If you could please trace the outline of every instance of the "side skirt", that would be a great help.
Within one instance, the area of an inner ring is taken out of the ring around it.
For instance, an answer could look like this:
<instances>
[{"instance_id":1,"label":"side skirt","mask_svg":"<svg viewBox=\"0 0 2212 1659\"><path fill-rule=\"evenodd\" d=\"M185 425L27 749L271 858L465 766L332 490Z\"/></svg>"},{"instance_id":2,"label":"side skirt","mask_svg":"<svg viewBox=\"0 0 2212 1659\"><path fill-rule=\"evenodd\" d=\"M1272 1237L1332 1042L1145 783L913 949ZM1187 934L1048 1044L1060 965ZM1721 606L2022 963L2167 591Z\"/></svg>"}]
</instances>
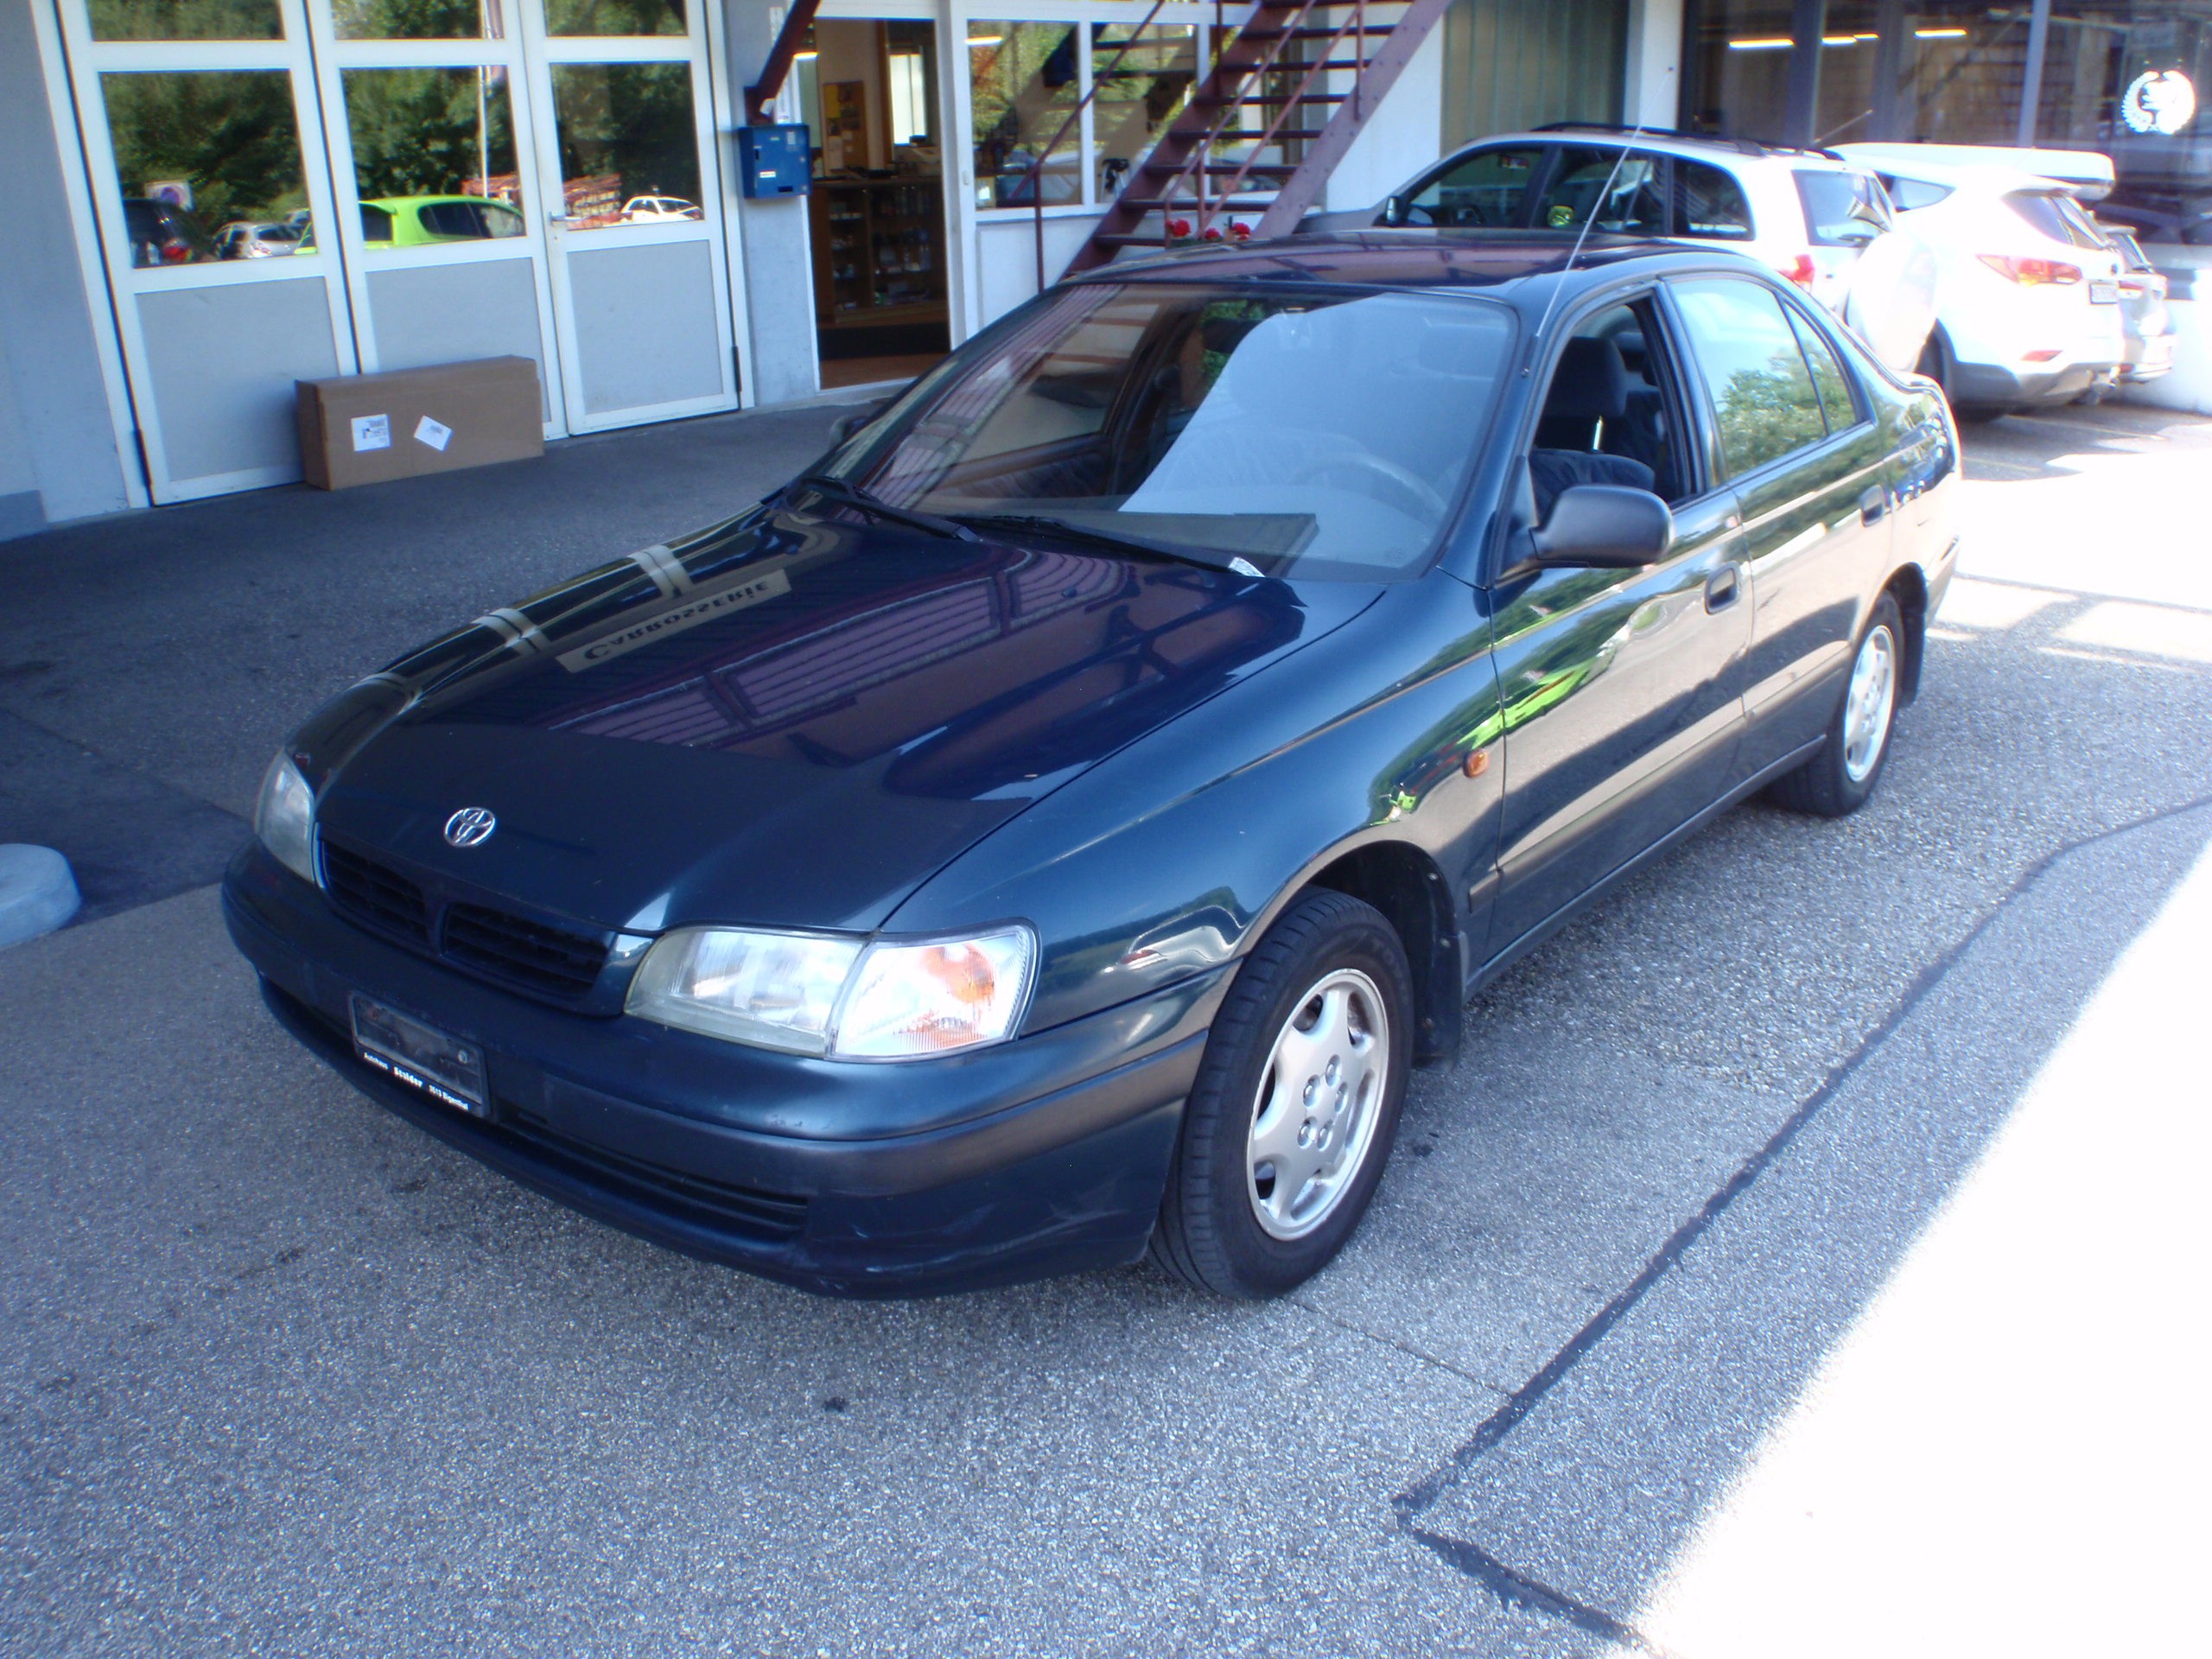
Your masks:
<instances>
[{"instance_id":1,"label":"side skirt","mask_svg":"<svg viewBox=\"0 0 2212 1659\"><path fill-rule=\"evenodd\" d=\"M1802 745L1764 767L1593 885L1478 967L1465 982L1465 995L1470 997L1551 938L1567 924L1634 874L1668 854L1721 814L1808 760L1821 748L1827 739L1821 736Z\"/></svg>"}]
</instances>

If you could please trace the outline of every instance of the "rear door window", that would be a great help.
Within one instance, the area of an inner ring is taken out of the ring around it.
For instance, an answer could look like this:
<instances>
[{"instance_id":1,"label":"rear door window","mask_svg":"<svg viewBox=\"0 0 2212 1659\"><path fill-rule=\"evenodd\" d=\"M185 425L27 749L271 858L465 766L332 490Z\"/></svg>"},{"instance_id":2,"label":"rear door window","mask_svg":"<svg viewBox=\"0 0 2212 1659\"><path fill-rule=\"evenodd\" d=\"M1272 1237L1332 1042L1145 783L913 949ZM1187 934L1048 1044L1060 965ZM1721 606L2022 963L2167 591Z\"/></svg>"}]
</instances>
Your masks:
<instances>
[{"instance_id":1,"label":"rear door window","mask_svg":"<svg viewBox=\"0 0 2212 1659\"><path fill-rule=\"evenodd\" d=\"M1802 315L1791 308L1786 312L1818 391L1827 429L1832 434L1856 425L1860 418L1846 369L1834 348L1826 337Z\"/></svg>"},{"instance_id":2,"label":"rear door window","mask_svg":"<svg viewBox=\"0 0 2212 1659\"><path fill-rule=\"evenodd\" d=\"M1678 220L1675 234L1708 239L1749 240L1755 235L1750 207L1739 181L1725 169L1708 164L1677 157L1674 166L1674 187Z\"/></svg>"},{"instance_id":3,"label":"rear door window","mask_svg":"<svg viewBox=\"0 0 2212 1659\"><path fill-rule=\"evenodd\" d=\"M1666 157L1645 152L1606 148L1562 146L1531 222L1546 229L1578 229L1588 223L1595 232L1659 237L1667 234Z\"/></svg>"},{"instance_id":4,"label":"rear door window","mask_svg":"<svg viewBox=\"0 0 2212 1659\"><path fill-rule=\"evenodd\" d=\"M1697 372L1713 407L1719 453L1714 458L1717 480L1726 482L1826 438L1828 429L1815 382L1779 297L1758 283L1726 277L1683 279L1672 285Z\"/></svg>"},{"instance_id":5,"label":"rear door window","mask_svg":"<svg viewBox=\"0 0 2212 1659\"><path fill-rule=\"evenodd\" d=\"M1897 208L1901 211L1912 211L1935 205L1952 194L1954 188L1925 181L1879 175L1880 180Z\"/></svg>"},{"instance_id":6,"label":"rear door window","mask_svg":"<svg viewBox=\"0 0 2212 1659\"><path fill-rule=\"evenodd\" d=\"M1526 222L1522 216L1529 188L1541 175L1548 149L1541 145L1488 149L1449 164L1414 191L1399 223L1451 226L1515 227Z\"/></svg>"}]
</instances>

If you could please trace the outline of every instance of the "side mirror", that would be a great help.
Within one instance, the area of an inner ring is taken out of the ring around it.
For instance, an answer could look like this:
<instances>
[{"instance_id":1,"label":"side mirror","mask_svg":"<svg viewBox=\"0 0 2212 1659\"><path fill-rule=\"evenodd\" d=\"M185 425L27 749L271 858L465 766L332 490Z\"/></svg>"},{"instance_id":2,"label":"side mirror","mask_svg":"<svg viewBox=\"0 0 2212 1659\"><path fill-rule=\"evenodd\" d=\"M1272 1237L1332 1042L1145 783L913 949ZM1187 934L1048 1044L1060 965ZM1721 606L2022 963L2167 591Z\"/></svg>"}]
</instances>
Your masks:
<instances>
[{"instance_id":1,"label":"side mirror","mask_svg":"<svg viewBox=\"0 0 2212 1659\"><path fill-rule=\"evenodd\" d=\"M1406 218L1406 202L1403 197L1394 194L1386 199L1380 219L1380 223L1384 226L1394 226L1402 225Z\"/></svg>"},{"instance_id":2,"label":"side mirror","mask_svg":"<svg viewBox=\"0 0 2212 1659\"><path fill-rule=\"evenodd\" d=\"M1666 503L1650 492L1620 486L1579 485L1561 492L1547 518L1530 537L1535 556L1523 566L1635 569L1656 563L1665 556L1673 538L1672 515Z\"/></svg>"}]
</instances>

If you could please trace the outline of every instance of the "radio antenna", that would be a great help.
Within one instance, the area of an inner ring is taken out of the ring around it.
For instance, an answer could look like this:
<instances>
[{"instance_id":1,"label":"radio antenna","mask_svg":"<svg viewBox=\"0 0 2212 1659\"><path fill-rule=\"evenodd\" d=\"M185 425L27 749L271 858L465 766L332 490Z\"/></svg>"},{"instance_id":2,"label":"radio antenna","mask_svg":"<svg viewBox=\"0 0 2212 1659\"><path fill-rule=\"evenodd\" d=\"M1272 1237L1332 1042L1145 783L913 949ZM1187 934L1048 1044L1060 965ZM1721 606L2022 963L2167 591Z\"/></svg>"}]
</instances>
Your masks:
<instances>
[{"instance_id":1,"label":"radio antenna","mask_svg":"<svg viewBox=\"0 0 2212 1659\"><path fill-rule=\"evenodd\" d=\"M1564 286L1564 276L1571 272L1582 251L1599 210L1608 198L1613 184L1630 151L1645 130L1640 120L1622 143L1620 149L1585 219L1568 258L1560 273L1560 281L1555 283L1534 336L1531 347L1539 346ZM1533 349L1523 370L1524 376L1532 373L1536 354Z\"/></svg>"}]
</instances>

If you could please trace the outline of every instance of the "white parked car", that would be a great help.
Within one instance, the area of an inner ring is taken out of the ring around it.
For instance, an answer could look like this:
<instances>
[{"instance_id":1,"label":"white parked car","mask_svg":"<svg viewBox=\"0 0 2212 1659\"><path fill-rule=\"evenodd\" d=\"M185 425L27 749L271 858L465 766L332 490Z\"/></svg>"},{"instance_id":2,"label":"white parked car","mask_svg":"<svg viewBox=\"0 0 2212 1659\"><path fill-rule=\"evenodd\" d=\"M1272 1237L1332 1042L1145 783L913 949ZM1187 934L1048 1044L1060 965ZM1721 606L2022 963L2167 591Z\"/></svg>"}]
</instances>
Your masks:
<instances>
[{"instance_id":1,"label":"white parked car","mask_svg":"<svg viewBox=\"0 0 2212 1659\"><path fill-rule=\"evenodd\" d=\"M1902 368L1916 364L1934 318L1934 258L1895 227L1891 206L1873 170L1827 152L1777 147L1748 141L1582 124L1564 124L1489 137L1459 149L1395 192L1378 207L1307 216L1304 230L1433 226L1564 229L1592 220L1597 232L1715 242L1742 252L1790 279L1856 328L1885 359Z\"/></svg>"},{"instance_id":2,"label":"white parked car","mask_svg":"<svg viewBox=\"0 0 2212 1659\"><path fill-rule=\"evenodd\" d=\"M1897 207L1899 220L1936 251L1937 321L1919 367L1942 385L1956 411L1970 417L2070 400L2115 381L2127 357L2121 285L2123 257L2075 197L2095 181L2078 176L2068 182L2018 168L2019 151L1991 151L1984 160L1965 146L1847 145L1842 152L1878 170Z\"/></svg>"},{"instance_id":3,"label":"white parked car","mask_svg":"<svg viewBox=\"0 0 2212 1659\"><path fill-rule=\"evenodd\" d=\"M629 199L624 205L620 217L624 223L645 223L678 220L697 220L702 218L702 210L696 204L682 199L662 196L640 196Z\"/></svg>"}]
</instances>

